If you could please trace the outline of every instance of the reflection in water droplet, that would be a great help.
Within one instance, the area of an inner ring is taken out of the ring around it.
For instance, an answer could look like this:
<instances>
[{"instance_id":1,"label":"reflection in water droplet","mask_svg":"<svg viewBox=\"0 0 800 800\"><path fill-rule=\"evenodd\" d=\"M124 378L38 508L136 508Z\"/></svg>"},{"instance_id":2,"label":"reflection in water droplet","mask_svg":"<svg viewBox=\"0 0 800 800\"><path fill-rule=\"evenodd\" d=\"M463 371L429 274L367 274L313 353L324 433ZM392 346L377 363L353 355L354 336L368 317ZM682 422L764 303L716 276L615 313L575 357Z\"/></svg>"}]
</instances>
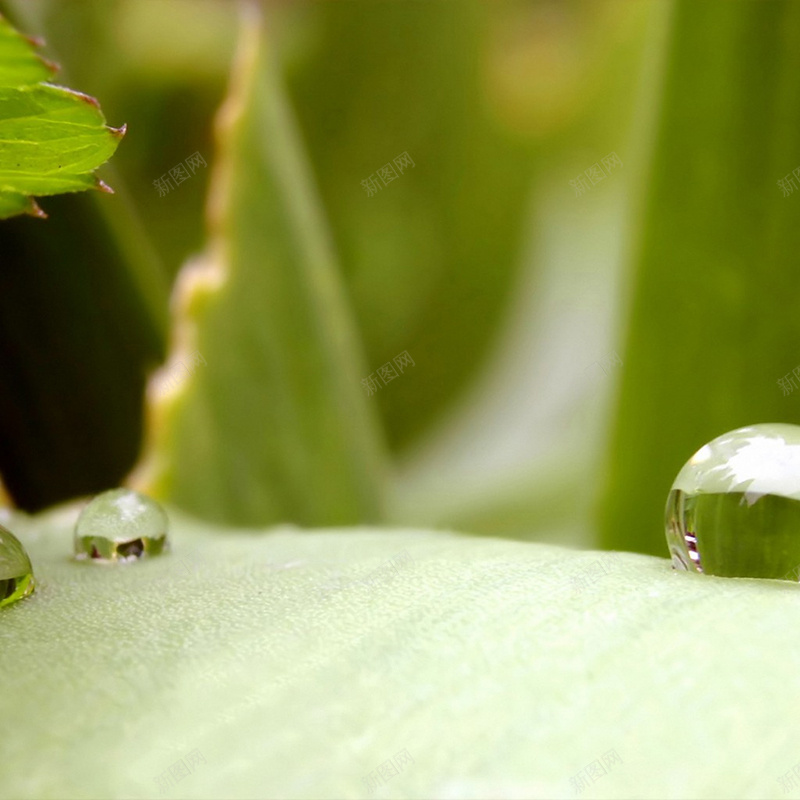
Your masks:
<instances>
[{"instance_id":1,"label":"reflection in water droplet","mask_svg":"<svg viewBox=\"0 0 800 800\"><path fill-rule=\"evenodd\" d=\"M167 540L168 520L166 513L157 502L137 492L127 489L114 489L100 494L89 503L80 515L75 528L75 555L77 559L88 559L104 562L126 562L135 561L143 557L161 554L169 549Z\"/></svg>"},{"instance_id":2,"label":"reflection in water droplet","mask_svg":"<svg viewBox=\"0 0 800 800\"><path fill-rule=\"evenodd\" d=\"M800 580L800 426L774 423L750 426L724 434L701 448L680 471L671 489L666 505L666 534L674 568L727 577L746 577Z\"/></svg>"},{"instance_id":3,"label":"reflection in water droplet","mask_svg":"<svg viewBox=\"0 0 800 800\"><path fill-rule=\"evenodd\" d=\"M32 567L28 556L19 540L0 524L0 607L13 603L29 595L34 591L35 584Z\"/></svg>"}]
</instances>

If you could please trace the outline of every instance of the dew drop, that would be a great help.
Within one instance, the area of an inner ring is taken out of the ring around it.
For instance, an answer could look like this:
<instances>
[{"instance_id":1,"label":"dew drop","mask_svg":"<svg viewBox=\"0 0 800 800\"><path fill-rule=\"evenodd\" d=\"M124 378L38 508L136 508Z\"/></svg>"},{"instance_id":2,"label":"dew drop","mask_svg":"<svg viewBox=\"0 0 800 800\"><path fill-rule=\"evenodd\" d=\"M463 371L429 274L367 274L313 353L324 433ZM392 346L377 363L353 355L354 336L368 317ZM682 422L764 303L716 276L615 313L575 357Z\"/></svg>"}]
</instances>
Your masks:
<instances>
[{"instance_id":1,"label":"dew drop","mask_svg":"<svg viewBox=\"0 0 800 800\"><path fill-rule=\"evenodd\" d=\"M32 567L28 556L24 548L17 538L0 524L0 607L6 606L31 594L34 590L35 584Z\"/></svg>"},{"instance_id":2,"label":"dew drop","mask_svg":"<svg viewBox=\"0 0 800 800\"><path fill-rule=\"evenodd\" d=\"M680 471L669 493L665 515L667 540L674 568L720 576L800 580L800 426L772 423L749 426L723 434L698 450Z\"/></svg>"},{"instance_id":3,"label":"dew drop","mask_svg":"<svg viewBox=\"0 0 800 800\"><path fill-rule=\"evenodd\" d=\"M76 524L74 537L75 557L81 560L93 560L103 562L132 562L142 558L161 554L169 549L167 536L168 518L162 507L155 501L137 492L127 489L113 489L98 495L83 510Z\"/></svg>"}]
</instances>

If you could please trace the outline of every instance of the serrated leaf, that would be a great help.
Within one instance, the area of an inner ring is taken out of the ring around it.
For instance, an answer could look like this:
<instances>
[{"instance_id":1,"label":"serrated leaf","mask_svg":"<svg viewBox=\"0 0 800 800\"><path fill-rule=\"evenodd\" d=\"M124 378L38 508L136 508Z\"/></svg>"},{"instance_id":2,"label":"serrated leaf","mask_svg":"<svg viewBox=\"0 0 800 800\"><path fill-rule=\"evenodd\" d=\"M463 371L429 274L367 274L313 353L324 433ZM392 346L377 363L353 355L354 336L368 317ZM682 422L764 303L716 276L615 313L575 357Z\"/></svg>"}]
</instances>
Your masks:
<instances>
[{"instance_id":1,"label":"serrated leaf","mask_svg":"<svg viewBox=\"0 0 800 800\"><path fill-rule=\"evenodd\" d=\"M405 749L414 760L376 789L376 797L443 798L574 798L572 777L614 749L621 760L591 784L591 796L614 798L762 798L784 796L776 779L798 763L797 744L775 720L791 720L800 709L800 655L786 628L800 606L799 586L783 582L716 578L673 572L668 561L647 556L592 552L418 530L305 530L280 528L258 532L214 529L173 514L173 554L134 565L109 568L69 561L73 513L7 521L30 552L39 584L33 597L0 610L0 672L3 676L0 711L9 724L0 742L0 782L4 796L19 798L353 798L369 796L365 779ZM195 750L205 759L161 794L157 780Z\"/></svg>"},{"instance_id":2,"label":"serrated leaf","mask_svg":"<svg viewBox=\"0 0 800 800\"><path fill-rule=\"evenodd\" d=\"M44 216L42 211L32 198L26 196L21 194L0 191L0 219L3 219L22 214L34 216Z\"/></svg>"},{"instance_id":3,"label":"serrated leaf","mask_svg":"<svg viewBox=\"0 0 800 800\"><path fill-rule=\"evenodd\" d=\"M103 170L120 194L112 203L98 192L79 192L48 198L47 205L52 214L45 230L21 216L0 225L0 338L23 346L5 347L0 355L0 370L6 377L6 390L0 396L0 471L16 504L29 511L116 485L137 459L141 438L141 407L146 374L164 359L168 326L168 290L162 265L129 197L129 187L110 163ZM58 46L66 41L102 60L111 57L96 36L91 40L80 35L74 18L59 26L49 13L46 26L51 57L60 60ZM73 137L68 149L52 138L37 145L56 168L68 159L81 160L79 137ZM20 30L46 30L31 4L0 2L0 15L5 7L17 17ZM44 214L23 194L0 195L0 217L20 212ZM92 99L63 95L64 90L53 87L68 110L73 106L94 125L97 110ZM13 33L28 61L41 64L28 41ZM34 83L24 102L31 102L43 87ZM85 73L81 63L68 59L73 72ZM80 180L94 187L91 174Z\"/></svg>"},{"instance_id":4,"label":"serrated leaf","mask_svg":"<svg viewBox=\"0 0 800 800\"><path fill-rule=\"evenodd\" d=\"M152 380L149 395L149 440L143 465L134 480L138 488L210 520L254 526L289 521L310 525L343 524L377 520L382 515L384 474L380 441L374 415L359 380L363 372L358 343L315 190L260 22L245 21L243 46L232 92L221 117L221 151L210 202L212 221L210 252L199 264L188 265L178 279L173 349L165 369Z\"/></svg>"},{"instance_id":5,"label":"serrated leaf","mask_svg":"<svg viewBox=\"0 0 800 800\"><path fill-rule=\"evenodd\" d=\"M32 51L32 45L13 30L6 20L0 17L0 220L23 212L42 216L32 197L80 191L95 187L110 191L92 172L111 157L124 133L124 128L117 130L108 127L98 104L92 97L65 88L40 82L50 77L52 69Z\"/></svg>"},{"instance_id":6,"label":"serrated leaf","mask_svg":"<svg viewBox=\"0 0 800 800\"><path fill-rule=\"evenodd\" d=\"M42 59L32 48L32 42L17 32L6 19L0 16L0 88L17 88L47 81L56 70L55 66Z\"/></svg>"}]
</instances>

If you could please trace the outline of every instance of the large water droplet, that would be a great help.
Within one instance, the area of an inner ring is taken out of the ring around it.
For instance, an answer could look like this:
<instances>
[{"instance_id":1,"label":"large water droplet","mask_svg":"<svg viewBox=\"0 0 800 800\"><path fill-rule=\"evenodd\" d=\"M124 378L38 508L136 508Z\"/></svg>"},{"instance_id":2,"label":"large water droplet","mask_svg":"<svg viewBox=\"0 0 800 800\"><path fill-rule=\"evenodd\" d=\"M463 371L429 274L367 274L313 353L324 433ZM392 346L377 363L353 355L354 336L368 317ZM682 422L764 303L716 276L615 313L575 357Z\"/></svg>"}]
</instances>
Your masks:
<instances>
[{"instance_id":1,"label":"large water droplet","mask_svg":"<svg viewBox=\"0 0 800 800\"><path fill-rule=\"evenodd\" d=\"M800 580L800 426L774 423L749 426L726 433L699 449L679 473L669 494L666 510L666 534L674 568L728 577L749 577Z\"/></svg>"},{"instance_id":2,"label":"large water droplet","mask_svg":"<svg viewBox=\"0 0 800 800\"><path fill-rule=\"evenodd\" d=\"M166 513L158 503L142 494L128 489L113 489L98 495L83 510L76 524L74 539L76 559L91 559L107 562L123 562L134 561L145 556L158 555L168 549L168 519Z\"/></svg>"},{"instance_id":3,"label":"large water droplet","mask_svg":"<svg viewBox=\"0 0 800 800\"><path fill-rule=\"evenodd\" d=\"M4 527L0 524L0 607L13 603L33 593L35 585L32 567L28 555L19 540Z\"/></svg>"}]
</instances>

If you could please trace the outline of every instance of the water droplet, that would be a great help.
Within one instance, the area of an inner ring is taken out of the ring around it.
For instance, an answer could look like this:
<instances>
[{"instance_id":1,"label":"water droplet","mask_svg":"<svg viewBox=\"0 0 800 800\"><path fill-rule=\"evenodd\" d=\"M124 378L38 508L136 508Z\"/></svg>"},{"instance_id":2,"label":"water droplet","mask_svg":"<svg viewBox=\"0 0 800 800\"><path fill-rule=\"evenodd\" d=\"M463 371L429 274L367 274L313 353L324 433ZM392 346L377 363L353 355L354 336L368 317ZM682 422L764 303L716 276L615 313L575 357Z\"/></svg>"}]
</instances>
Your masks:
<instances>
[{"instance_id":1,"label":"water droplet","mask_svg":"<svg viewBox=\"0 0 800 800\"><path fill-rule=\"evenodd\" d=\"M20 541L4 527L0 524L0 607L11 604L31 594L34 590L35 584L32 567L28 556Z\"/></svg>"},{"instance_id":2,"label":"water droplet","mask_svg":"<svg viewBox=\"0 0 800 800\"><path fill-rule=\"evenodd\" d=\"M800 426L773 423L749 426L726 433L699 449L679 473L671 489L666 505L666 534L674 568L727 577L746 577L800 580Z\"/></svg>"},{"instance_id":3,"label":"water droplet","mask_svg":"<svg viewBox=\"0 0 800 800\"><path fill-rule=\"evenodd\" d=\"M157 555L168 550L167 530L168 520L166 513L158 503L142 494L128 489L113 489L98 495L84 508L76 524L74 539L76 558L98 560L104 562L124 562L135 561L143 557Z\"/></svg>"}]
</instances>

